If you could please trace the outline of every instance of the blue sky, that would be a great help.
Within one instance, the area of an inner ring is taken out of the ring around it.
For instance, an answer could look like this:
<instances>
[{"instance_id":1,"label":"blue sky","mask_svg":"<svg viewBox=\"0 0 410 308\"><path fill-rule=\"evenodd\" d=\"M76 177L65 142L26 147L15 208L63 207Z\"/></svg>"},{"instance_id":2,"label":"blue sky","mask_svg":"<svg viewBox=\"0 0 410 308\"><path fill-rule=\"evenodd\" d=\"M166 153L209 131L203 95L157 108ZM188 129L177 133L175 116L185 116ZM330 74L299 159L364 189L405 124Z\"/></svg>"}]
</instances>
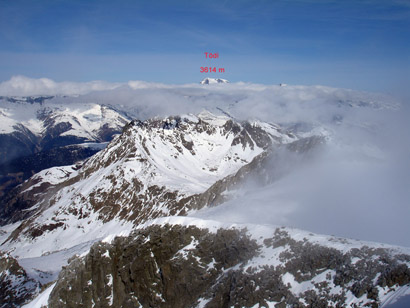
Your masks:
<instances>
[{"instance_id":1,"label":"blue sky","mask_svg":"<svg viewBox=\"0 0 410 308\"><path fill-rule=\"evenodd\" d=\"M130 80L142 80L175 84L197 82L207 76L225 78L234 82L240 81L270 84L281 83L312 85L316 84L383 92L406 92L410 81L410 0L347 0L343 1L323 0L231 0L219 1L207 0L145 1L140 0L128 1L42 0L36 1L12 0L0 0L0 81L8 80L14 75L22 75L34 78L46 77L59 81L79 81L102 80L122 82ZM224 68L226 73L200 74L200 66ZM219 52L219 59L205 59L204 52Z\"/></svg>"}]
</instances>

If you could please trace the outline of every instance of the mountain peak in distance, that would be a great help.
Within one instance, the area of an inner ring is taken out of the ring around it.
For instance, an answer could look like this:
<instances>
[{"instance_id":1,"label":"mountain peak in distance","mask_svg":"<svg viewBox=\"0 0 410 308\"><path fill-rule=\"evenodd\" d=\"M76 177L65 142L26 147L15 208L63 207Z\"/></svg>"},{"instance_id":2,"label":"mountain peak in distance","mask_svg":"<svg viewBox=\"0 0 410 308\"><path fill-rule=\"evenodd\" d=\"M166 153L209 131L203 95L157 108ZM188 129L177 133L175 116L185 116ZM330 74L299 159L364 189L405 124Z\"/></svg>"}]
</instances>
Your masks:
<instances>
[{"instance_id":1,"label":"mountain peak in distance","mask_svg":"<svg viewBox=\"0 0 410 308\"><path fill-rule=\"evenodd\" d=\"M229 83L229 81L225 79L217 78L212 78L208 77L204 79L199 83L202 84L210 84L225 83Z\"/></svg>"}]
</instances>

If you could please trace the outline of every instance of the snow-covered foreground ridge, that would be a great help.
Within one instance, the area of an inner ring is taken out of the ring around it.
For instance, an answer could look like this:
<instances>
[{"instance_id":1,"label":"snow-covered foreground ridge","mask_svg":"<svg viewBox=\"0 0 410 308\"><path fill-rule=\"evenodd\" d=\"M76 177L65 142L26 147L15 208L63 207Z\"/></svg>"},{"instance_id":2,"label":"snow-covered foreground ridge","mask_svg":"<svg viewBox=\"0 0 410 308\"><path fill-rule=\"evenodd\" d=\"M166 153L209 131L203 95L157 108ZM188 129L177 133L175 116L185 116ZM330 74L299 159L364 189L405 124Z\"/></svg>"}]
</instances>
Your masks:
<instances>
[{"instance_id":1,"label":"snow-covered foreground ridge","mask_svg":"<svg viewBox=\"0 0 410 308\"><path fill-rule=\"evenodd\" d=\"M94 244L89 253L72 259L69 264L61 273L55 285L39 296L37 302L48 303L52 307L74 307L80 303L86 307L94 305L107 305L113 307L123 307L127 305L166 307L213 307L217 306L264 307L337 307L377 307L390 298L396 290L403 292L403 270L410 265L410 249L387 245L319 235L296 229L263 225L232 224L189 217L173 217L159 218L140 225L127 237L117 237L109 236L99 243ZM101 264L97 269L94 264ZM82 289L82 295L77 294Z\"/></svg>"}]
</instances>

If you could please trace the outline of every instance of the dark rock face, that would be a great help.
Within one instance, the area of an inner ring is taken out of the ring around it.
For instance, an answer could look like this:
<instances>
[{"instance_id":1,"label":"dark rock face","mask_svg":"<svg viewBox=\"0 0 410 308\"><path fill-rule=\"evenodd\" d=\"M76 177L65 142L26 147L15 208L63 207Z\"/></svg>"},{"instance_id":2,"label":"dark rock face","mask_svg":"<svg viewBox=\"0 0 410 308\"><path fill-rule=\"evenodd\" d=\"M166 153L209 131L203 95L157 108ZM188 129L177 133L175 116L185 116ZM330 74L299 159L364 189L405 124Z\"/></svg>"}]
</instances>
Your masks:
<instances>
[{"instance_id":1,"label":"dark rock face","mask_svg":"<svg viewBox=\"0 0 410 308\"><path fill-rule=\"evenodd\" d=\"M110 128L108 124L104 124L104 125L100 127L100 129L98 133L98 137L100 141L104 142L108 142L112 140L114 136L120 133L120 130L111 127Z\"/></svg>"},{"instance_id":2,"label":"dark rock face","mask_svg":"<svg viewBox=\"0 0 410 308\"><path fill-rule=\"evenodd\" d=\"M93 302L100 307L190 307L196 304L199 298L206 295L225 269L230 268L242 263L257 254L258 245L246 236L244 232L233 230L221 230L213 234L195 227L167 226L163 228L159 226L154 226L145 230L137 232L128 238L117 238L113 244L100 243L93 246L88 256L84 260L76 258L61 272L56 286L53 290L49 302L49 307L91 307ZM192 245L192 249L180 250L188 247Z\"/></svg>"},{"instance_id":3,"label":"dark rock face","mask_svg":"<svg viewBox=\"0 0 410 308\"><path fill-rule=\"evenodd\" d=\"M26 180L34 174L46 169L56 166L72 165L72 164L90 157L99 151L98 149L83 147L73 145L71 146L59 147L46 150L14 159L6 163L0 165L0 197L7 195L14 187ZM0 202L0 210L2 206Z\"/></svg>"},{"instance_id":4,"label":"dark rock face","mask_svg":"<svg viewBox=\"0 0 410 308\"><path fill-rule=\"evenodd\" d=\"M19 307L31 298L39 290L40 286L37 282L29 278L23 268L18 264L17 260L9 255L0 252L0 307L3 308Z\"/></svg>"},{"instance_id":5,"label":"dark rock face","mask_svg":"<svg viewBox=\"0 0 410 308\"><path fill-rule=\"evenodd\" d=\"M99 151L98 149L74 146L67 146L69 147L55 148L50 150L44 151L28 156L16 159L7 164L0 166L0 225L4 225L9 223L13 223L19 220L29 217L31 212L21 211L31 207L39 201L39 195L36 194L45 192L49 187L46 183L33 191L25 192L27 188L35 183L30 182L17 186L22 183L36 173L55 166L71 165L77 162L85 159L93 155ZM6 176L1 174L7 174Z\"/></svg>"},{"instance_id":6,"label":"dark rock face","mask_svg":"<svg viewBox=\"0 0 410 308\"><path fill-rule=\"evenodd\" d=\"M372 248L365 246L358 248L354 248L345 253L333 248L311 243L306 239L302 241L297 241L291 238L286 231L277 229L273 238L263 240L266 247L281 247L285 245L290 248L278 255L282 264L282 274L291 273L299 283L310 280L317 275L331 269L336 274L329 274L325 281L314 285L318 291L308 290L303 294L310 304L306 307L328 307L327 300L329 299L342 308L348 291L358 298L364 295L371 300L365 307L379 307L378 288L391 287L395 285L403 286L410 282L410 270L405 263L410 261L410 255L392 256L387 250L380 248ZM331 294L330 282L344 289L341 295ZM389 279L394 276L394 282Z\"/></svg>"},{"instance_id":7,"label":"dark rock face","mask_svg":"<svg viewBox=\"0 0 410 308\"><path fill-rule=\"evenodd\" d=\"M16 129L13 133L7 134L0 134L0 164L5 164L19 157L26 156L35 153L38 147L38 138L33 133L23 126L21 125L14 128Z\"/></svg>"},{"instance_id":8,"label":"dark rock face","mask_svg":"<svg viewBox=\"0 0 410 308\"><path fill-rule=\"evenodd\" d=\"M19 211L32 205L24 205L20 200L20 195L21 189L17 186L21 184L26 180L36 173L55 166L60 166L71 165L79 161L81 161L90 157L99 151L98 149L72 145L70 146L63 146L51 147L50 149L41 151L34 153L24 150L24 157L21 152L18 157L0 165L0 226L9 218L8 210ZM79 141L71 139L69 142L63 142L70 144ZM32 154L27 155L28 152ZM1 135L0 142L1 144Z\"/></svg>"},{"instance_id":9,"label":"dark rock face","mask_svg":"<svg viewBox=\"0 0 410 308\"><path fill-rule=\"evenodd\" d=\"M128 237L120 237L115 239L112 244L98 243L93 246L87 256L83 258L75 257L61 272L49 299L49 307L165 307L195 307L200 303L205 307L252 307L256 305L267 308L270 303L275 303L275 307L345 307L347 293L351 291L358 299L365 293L367 300L365 307L379 307L377 286L409 284L410 274L409 268L403 262L410 262L410 257L401 255L393 257L384 249L373 249L366 246L343 253L338 250L310 242L306 239L302 241L295 241L284 229L276 229L272 238L266 238L263 242L263 247L247 235L246 230L222 229L212 233L205 229L176 225L154 226L137 231ZM313 287L297 296L292 293L291 286L283 282L283 276L287 273L292 274L298 283L309 281L314 277L324 272L328 273L324 281L313 283ZM247 266L254 257L261 257L261 248L274 250L279 247L284 248L279 257L281 262L276 266L261 265L257 267ZM341 293L331 292L336 285L344 288ZM360 261L351 261L357 257Z\"/></svg>"}]
</instances>

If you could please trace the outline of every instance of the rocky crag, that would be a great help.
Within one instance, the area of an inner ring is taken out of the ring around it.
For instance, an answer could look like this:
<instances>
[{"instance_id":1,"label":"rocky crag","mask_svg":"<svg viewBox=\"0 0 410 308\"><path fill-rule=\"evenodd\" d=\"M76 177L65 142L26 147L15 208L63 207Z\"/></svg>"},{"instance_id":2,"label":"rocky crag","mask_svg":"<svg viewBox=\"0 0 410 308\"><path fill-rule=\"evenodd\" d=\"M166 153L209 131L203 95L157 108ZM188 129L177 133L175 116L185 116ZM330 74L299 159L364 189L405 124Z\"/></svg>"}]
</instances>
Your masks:
<instances>
[{"instance_id":1,"label":"rocky crag","mask_svg":"<svg viewBox=\"0 0 410 308\"><path fill-rule=\"evenodd\" d=\"M49 307L248 307L348 307L379 307L380 300L386 293L410 282L410 256L396 252L390 249L365 246L355 247L355 243L345 242L341 239L331 238L318 242L314 235L306 234L302 240L294 238L291 230L277 228L266 238L256 238L246 229L218 229L211 231L190 226L164 224L155 225L136 231L128 237L118 237L110 243L101 242L94 245L86 256L71 259L69 265L63 269L49 298ZM335 244L343 244L350 249L340 250Z\"/></svg>"}]
</instances>

